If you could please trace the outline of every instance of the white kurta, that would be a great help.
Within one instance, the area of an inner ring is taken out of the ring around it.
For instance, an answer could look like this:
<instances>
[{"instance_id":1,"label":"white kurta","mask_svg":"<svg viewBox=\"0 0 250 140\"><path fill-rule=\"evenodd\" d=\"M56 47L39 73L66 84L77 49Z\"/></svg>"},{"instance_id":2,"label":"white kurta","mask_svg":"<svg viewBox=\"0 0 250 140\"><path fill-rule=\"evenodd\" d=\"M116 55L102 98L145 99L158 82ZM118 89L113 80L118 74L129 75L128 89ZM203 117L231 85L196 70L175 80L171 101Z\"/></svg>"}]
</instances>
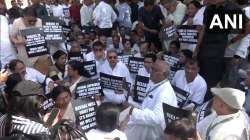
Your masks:
<instances>
[{"instance_id":1,"label":"white kurta","mask_svg":"<svg viewBox=\"0 0 250 140\"><path fill-rule=\"evenodd\" d=\"M172 81L172 85L174 85L181 89L190 93L189 97L189 101L190 100L196 103L201 104L203 103L205 94L206 94L207 89L207 85L204 79L198 74L197 75L194 80L190 83L188 83L186 79L185 72L184 70L181 70L177 71Z\"/></svg>"},{"instance_id":2,"label":"white kurta","mask_svg":"<svg viewBox=\"0 0 250 140\"><path fill-rule=\"evenodd\" d=\"M127 82L132 83L132 82L128 68L127 69L126 65L119 61L116 65L114 69L111 68L108 61L106 60L104 64L101 66L101 70L100 72L107 74L121 77L125 77ZM104 101L109 102L113 102L119 104L124 102L125 101L126 101L127 92L126 91L122 92L125 94L116 94L114 90L107 89L103 89L104 97Z\"/></svg>"},{"instance_id":3,"label":"white kurta","mask_svg":"<svg viewBox=\"0 0 250 140\"><path fill-rule=\"evenodd\" d=\"M174 92L169 81L163 81L159 83L148 87L150 88L148 89L149 93L147 97L143 101L141 109L134 108L132 114L128 123L128 127L125 131L126 135L129 140L136 140L140 139L144 140L154 140L159 139L161 138L163 134L163 130L164 130L166 126L164 116L163 110L162 103L165 103L175 107L177 107L177 100ZM152 90L152 89L157 86L159 87L155 88L151 93L150 90Z\"/></svg>"},{"instance_id":4,"label":"white kurta","mask_svg":"<svg viewBox=\"0 0 250 140\"><path fill-rule=\"evenodd\" d=\"M42 84L44 81L46 77L46 76L41 73L35 69L27 67L26 69L26 73L24 78L25 80L29 80L34 82ZM51 80L52 82L52 79L48 78L46 80L46 88L45 90L47 94L49 92L48 85Z\"/></svg>"},{"instance_id":5,"label":"white kurta","mask_svg":"<svg viewBox=\"0 0 250 140\"><path fill-rule=\"evenodd\" d=\"M245 138L248 132L248 139L249 137L249 130L250 132L249 125L249 118L247 117L246 116L244 112L239 111L238 113L227 115L223 115L219 116L215 113L212 114L208 116L197 125L197 129L202 139L206 140L210 139L211 140L246 140ZM208 130L209 127L214 129L212 129ZM215 127L212 127L216 124L219 124L215 126ZM206 136L207 134L207 138Z\"/></svg>"},{"instance_id":6,"label":"white kurta","mask_svg":"<svg viewBox=\"0 0 250 140\"><path fill-rule=\"evenodd\" d=\"M16 52L12 45L10 41L9 26L7 18L4 16L0 15L0 60L3 68L6 64L8 64L12 59L16 59Z\"/></svg>"}]
</instances>

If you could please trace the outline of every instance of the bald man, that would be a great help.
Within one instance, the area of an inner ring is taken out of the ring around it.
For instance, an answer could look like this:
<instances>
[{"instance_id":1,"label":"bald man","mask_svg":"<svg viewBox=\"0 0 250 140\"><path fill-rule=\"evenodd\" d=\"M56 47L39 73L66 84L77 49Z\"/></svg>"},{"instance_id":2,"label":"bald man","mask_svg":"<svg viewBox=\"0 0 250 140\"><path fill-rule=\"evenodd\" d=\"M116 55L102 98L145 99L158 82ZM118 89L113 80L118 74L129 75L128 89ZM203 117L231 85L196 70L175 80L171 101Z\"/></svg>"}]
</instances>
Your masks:
<instances>
[{"instance_id":1,"label":"bald man","mask_svg":"<svg viewBox=\"0 0 250 140\"><path fill-rule=\"evenodd\" d=\"M125 131L126 135L129 140L139 140L137 139L146 140L159 140L163 139L164 133L163 135L163 130L164 130L166 126L163 112L162 103L164 103L177 107L177 100L174 92L168 79L167 79L170 68L164 61L158 60L153 64L152 68L152 72L150 78L153 84L147 89L147 96L144 100L140 109L132 107L131 108L129 113L130 115L130 120L129 120L127 129Z\"/></svg>"}]
</instances>

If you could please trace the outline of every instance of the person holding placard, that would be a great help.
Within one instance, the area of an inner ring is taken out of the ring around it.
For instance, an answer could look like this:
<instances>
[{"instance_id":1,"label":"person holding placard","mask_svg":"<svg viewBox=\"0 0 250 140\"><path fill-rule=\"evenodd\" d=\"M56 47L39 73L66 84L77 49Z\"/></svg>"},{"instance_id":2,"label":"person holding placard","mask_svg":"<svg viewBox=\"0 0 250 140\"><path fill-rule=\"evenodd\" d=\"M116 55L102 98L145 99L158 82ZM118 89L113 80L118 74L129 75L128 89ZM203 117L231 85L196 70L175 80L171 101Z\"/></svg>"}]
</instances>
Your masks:
<instances>
[{"instance_id":1,"label":"person holding placard","mask_svg":"<svg viewBox=\"0 0 250 140\"><path fill-rule=\"evenodd\" d=\"M177 71L172 81L172 85L176 86L181 89L189 93L188 100L187 99L186 104L182 105L185 106L182 108L191 110L195 109L193 108L200 105L203 103L205 94L206 94L207 89L207 85L205 80L199 75L199 65L197 60L190 60L186 63L185 68L185 70L181 70Z\"/></svg>"},{"instance_id":2,"label":"person holding placard","mask_svg":"<svg viewBox=\"0 0 250 140\"><path fill-rule=\"evenodd\" d=\"M97 42L94 42L92 50L92 52L91 52L87 54L86 53L85 59L86 61L90 61L94 60L96 61L97 75L98 77L101 70L101 66L104 64L106 57L106 53L104 44L99 41L95 41Z\"/></svg>"},{"instance_id":3,"label":"person holding placard","mask_svg":"<svg viewBox=\"0 0 250 140\"><path fill-rule=\"evenodd\" d=\"M19 19L14 20L10 35L11 42L13 43L17 50L18 54L17 53L17 58L21 60L25 63L26 66L32 67L38 58L40 56L32 57L28 57L26 49L26 42L24 38L21 34L21 30L24 30L29 28L38 27L42 27L42 23L41 19L37 18L36 14L35 13L35 9L32 7L28 7L23 10L23 17L17 18Z\"/></svg>"},{"instance_id":4,"label":"person holding placard","mask_svg":"<svg viewBox=\"0 0 250 140\"><path fill-rule=\"evenodd\" d=\"M132 83L131 76L130 78L130 73L128 69L125 64L121 63L123 62L118 61L118 56L116 50L115 50L112 49L107 51L107 59L103 65L102 65L100 73L101 72L107 74L116 76L123 77L125 78L126 82ZM104 101L108 102L112 102L117 104L121 104L125 102L128 95L127 96L127 91L123 90L124 91L117 91L109 89L103 89L104 97Z\"/></svg>"},{"instance_id":5,"label":"person holding placard","mask_svg":"<svg viewBox=\"0 0 250 140\"><path fill-rule=\"evenodd\" d=\"M130 118L128 123L128 127L124 130L129 140L139 140L137 139L145 140L149 139L152 140L156 140L163 139L164 136L163 131L166 127L162 104L165 103L175 107L177 107L177 99L172 87L171 86L169 80L167 79L170 68L165 62L161 60L158 60L153 64L152 71L150 78L152 80L153 84L149 86L148 87L147 91L147 95L142 104L142 106L140 109L132 107L130 108L128 118Z\"/></svg>"}]
</instances>

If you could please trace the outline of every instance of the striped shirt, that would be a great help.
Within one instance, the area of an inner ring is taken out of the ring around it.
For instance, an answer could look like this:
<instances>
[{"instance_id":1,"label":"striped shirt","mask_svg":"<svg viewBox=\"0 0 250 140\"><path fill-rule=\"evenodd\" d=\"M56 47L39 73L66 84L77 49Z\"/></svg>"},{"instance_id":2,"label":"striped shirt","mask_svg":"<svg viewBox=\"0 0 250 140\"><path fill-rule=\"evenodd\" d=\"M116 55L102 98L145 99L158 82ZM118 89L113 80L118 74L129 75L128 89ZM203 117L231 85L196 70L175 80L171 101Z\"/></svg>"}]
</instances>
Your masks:
<instances>
[{"instance_id":1,"label":"striped shirt","mask_svg":"<svg viewBox=\"0 0 250 140\"><path fill-rule=\"evenodd\" d=\"M11 132L16 131L14 130L20 131L26 134L50 134L49 130L44 125L37 122L35 122L25 118L17 116L12 116L12 121Z\"/></svg>"}]
</instances>

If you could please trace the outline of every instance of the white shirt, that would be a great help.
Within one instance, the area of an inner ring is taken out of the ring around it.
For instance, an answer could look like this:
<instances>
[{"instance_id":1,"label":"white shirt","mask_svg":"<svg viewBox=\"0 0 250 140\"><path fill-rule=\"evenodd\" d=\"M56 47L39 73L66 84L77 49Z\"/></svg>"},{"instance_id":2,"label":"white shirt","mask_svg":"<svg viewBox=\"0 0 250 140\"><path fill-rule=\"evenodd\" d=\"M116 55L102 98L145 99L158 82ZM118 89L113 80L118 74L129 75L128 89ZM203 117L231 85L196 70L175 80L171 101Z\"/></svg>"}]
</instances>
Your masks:
<instances>
[{"instance_id":1,"label":"white shirt","mask_svg":"<svg viewBox=\"0 0 250 140\"><path fill-rule=\"evenodd\" d=\"M197 75L193 81L189 83L187 82L185 74L185 70L180 70L178 71L177 71L172 81L172 85L174 85L181 89L190 93L189 98L188 96L189 100L190 100L201 105L203 103L205 94L206 94L207 89L207 85L204 79L198 74Z\"/></svg>"},{"instance_id":2,"label":"white shirt","mask_svg":"<svg viewBox=\"0 0 250 140\"><path fill-rule=\"evenodd\" d=\"M198 10L193 19L193 25L203 25L204 12L206 8L206 6L204 6Z\"/></svg>"},{"instance_id":3,"label":"white shirt","mask_svg":"<svg viewBox=\"0 0 250 140\"><path fill-rule=\"evenodd\" d=\"M81 20L81 25L84 26L90 26L89 24L93 22L92 20L93 20L92 14L93 14L94 9L95 5L94 4L87 6L84 4L83 4L80 10Z\"/></svg>"},{"instance_id":4,"label":"white shirt","mask_svg":"<svg viewBox=\"0 0 250 140\"><path fill-rule=\"evenodd\" d=\"M246 57L248 53L248 48L250 45L250 34L249 34L242 39L237 47L235 54L243 58L247 58ZM250 6L249 6L245 8L244 9L245 13L248 18L250 18Z\"/></svg>"},{"instance_id":5,"label":"white shirt","mask_svg":"<svg viewBox=\"0 0 250 140\"><path fill-rule=\"evenodd\" d=\"M177 100L174 92L169 81L165 81L165 80L161 82L153 85L154 86L148 86L150 87L147 91L149 92L148 96L143 101L141 109L134 108L129 122L128 125L141 125L155 127L161 127L162 130L164 130L166 126L164 116L163 110L162 103L165 103L172 106L177 107ZM151 93L150 90L152 90L152 89L157 86L159 87L155 88Z\"/></svg>"},{"instance_id":6,"label":"white shirt","mask_svg":"<svg viewBox=\"0 0 250 140\"><path fill-rule=\"evenodd\" d=\"M63 10L63 6L59 4L57 6L55 5L52 6L52 12L54 17L58 17L59 19L63 20L64 15Z\"/></svg>"},{"instance_id":7,"label":"white shirt","mask_svg":"<svg viewBox=\"0 0 250 140\"><path fill-rule=\"evenodd\" d=\"M108 4L102 1L96 6L96 7L93 12L93 14L94 24L100 28L112 28L113 24L117 18L117 16L112 7Z\"/></svg>"},{"instance_id":8,"label":"white shirt","mask_svg":"<svg viewBox=\"0 0 250 140\"><path fill-rule=\"evenodd\" d=\"M29 80L34 82L42 84L44 82L45 78L47 77L35 69L33 68L26 67L26 73L24 77L25 80ZM46 88L45 90L47 94L49 91L48 86L49 82L53 81L49 78L47 78L46 81Z\"/></svg>"},{"instance_id":9,"label":"white shirt","mask_svg":"<svg viewBox=\"0 0 250 140\"><path fill-rule=\"evenodd\" d=\"M85 60L87 61L91 61L95 60L96 62L97 74L98 76L101 70L102 65L105 63L105 59L97 60L96 60L94 52L92 51L93 52L89 52L89 53L85 55ZM105 54L106 56L106 52L105 50Z\"/></svg>"},{"instance_id":10,"label":"white shirt","mask_svg":"<svg viewBox=\"0 0 250 140\"><path fill-rule=\"evenodd\" d=\"M144 66L138 70L138 75L148 77L150 77L150 73L146 70L145 66Z\"/></svg>"},{"instance_id":11,"label":"white shirt","mask_svg":"<svg viewBox=\"0 0 250 140\"><path fill-rule=\"evenodd\" d=\"M115 138L120 138L120 140L127 140L127 138L125 134L123 132L116 129L111 132L105 132L97 129L93 129L89 131L86 134L86 135L88 139L89 140L104 140L111 139L109 140L113 139L112 140Z\"/></svg>"},{"instance_id":12,"label":"white shirt","mask_svg":"<svg viewBox=\"0 0 250 140\"><path fill-rule=\"evenodd\" d=\"M129 5L125 2L121 4L118 4L116 7L119 13L118 19L117 19L119 23L120 26L124 26L125 27L130 28L132 27L131 16L131 9Z\"/></svg>"},{"instance_id":13,"label":"white shirt","mask_svg":"<svg viewBox=\"0 0 250 140\"><path fill-rule=\"evenodd\" d=\"M212 114L203 119L202 121L198 123L197 128L198 131L202 139L207 139L206 136L207 133L209 133L208 136L209 138L210 136L210 140L245 140L244 137L244 130L246 127L246 131L247 131L249 135L249 119L242 111L236 112L238 113L227 115L221 115L219 116L215 113ZM219 123L217 126L212 129L211 128L209 132L207 132L209 127L213 127L216 123ZM221 121L231 118L231 117L233 118L228 121L220 123Z\"/></svg>"},{"instance_id":14,"label":"white shirt","mask_svg":"<svg viewBox=\"0 0 250 140\"><path fill-rule=\"evenodd\" d=\"M1 15L0 16L0 59L2 66L3 67L11 61L11 60L16 58L16 54L15 50L12 45L10 41L10 36L9 38L10 33L8 21L6 17Z\"/></svg>"},{"instance_id":15,"label":"white shirt","mask_svg":"<svg viewBox=\"0 0 250 140\"><path fill-rule=\"evenodd\" d=\"M176 9L173 13L169 13L168 18L169 19L173 21L174 23L174 25L180 25L182 20L183 20L184 16L185 16L186 8L186 7L182 2L178 1L178 5L177 3Z\"/></svg>"},{"instance_id":16,"label":"white shirt","mask_svg":"<svg viewBox=\"0 0 250 140\"><path fill-rule=\"evenodd\" d=\"M126 78L126 82L132 83L132 82L128 68L127 69L126 65L119 61L116 65L114 69L111 68L109 62L106 60L104 64L101 67L101 72L107 74L121 77L125 77ZM114 90L107 89L103 89L104 97L104 101L117 103L118 104L122 103L126 100L126 96L127 92L126 91L122 92L125 94L116 94Z\"/></svg>"}]
</instances>

